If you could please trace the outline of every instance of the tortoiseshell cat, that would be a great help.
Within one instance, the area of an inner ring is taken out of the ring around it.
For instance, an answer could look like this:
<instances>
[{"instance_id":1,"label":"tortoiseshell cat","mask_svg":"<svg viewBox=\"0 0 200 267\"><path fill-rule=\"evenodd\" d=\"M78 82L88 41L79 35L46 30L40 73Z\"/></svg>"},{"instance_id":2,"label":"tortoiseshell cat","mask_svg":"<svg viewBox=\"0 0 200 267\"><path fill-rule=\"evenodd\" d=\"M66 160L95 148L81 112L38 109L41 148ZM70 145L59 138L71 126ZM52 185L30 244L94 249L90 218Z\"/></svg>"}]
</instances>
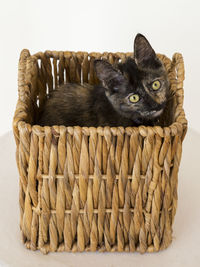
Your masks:
<instances>
[{"instance_id":1,"label":"tortoiseshell cat","mask_svg":"<svg viewBox=\"0 0 200 267\"><path fill-rule=\"evenodd\" d=\"M166 71L163 65L156 55L146 38L142 34L137 34L134 43L134 58L129 58L123 63L113 66L109 63L103 60L95 60L94 64L97 76L101 82L103 86L93 86L86 84L82 85L74 84L66 84L53 91L45 105L38 124L43 125L87 126L125 126L123 127L138 125L154 125L164 109L169 93L169 84Z\"/></svg>"}]
</instances>

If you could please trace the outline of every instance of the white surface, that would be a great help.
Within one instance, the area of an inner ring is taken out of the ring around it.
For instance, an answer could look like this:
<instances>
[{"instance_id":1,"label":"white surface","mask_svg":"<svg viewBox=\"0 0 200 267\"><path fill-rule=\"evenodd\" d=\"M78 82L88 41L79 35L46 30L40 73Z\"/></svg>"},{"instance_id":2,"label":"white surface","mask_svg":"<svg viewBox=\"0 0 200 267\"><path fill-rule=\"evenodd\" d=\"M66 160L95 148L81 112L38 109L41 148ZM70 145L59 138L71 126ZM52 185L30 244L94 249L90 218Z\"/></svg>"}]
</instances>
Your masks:
<instances>
[{"instance_id":1,"label":"white surface","mask_svg":"<svg viewBox=\"0 0 200 267\"><path fill-rule=\"evenodd\" d=\"M90 252L86 253L51 253L44 255L38 251L35 252L27 250L22 244L20 240L19 227L18 188L18 175L15 160L15 145L11 131L0 138L0 209L1 218L0 219L0 266L25 267L45 266L52 267L66 266L69 267L86 267L90 266L101 267L134 267L132 266L141 267L147 266L160 267L200 267L200 226L200 214L199 210L200 200L200 181L199 177L200 169L199 159L200 139L200 134L190 129L184 142L183 153L179 175L179 185L178 189L179 195L178 208L174 225L173 241L171 246L167 249L158 253L140 255L139 253L94 253Z\"/></svg>"},{"instance_id":2,"label":"white surface","mask_svg":"<svg viewBox=\"0 0 200 267\"><path fill-rule=\"evenodd\" d=\"M1 35L0 50L0 75L1 79L0 116L1 120L0 135L4 134L11 129L12 119L17 99L17 67L20 51L24 48L29 49L32 54L39 51L51 50L96 51L132 51L133 39L138 32L144 34L149 40L156 51L171 57L174 52L181 52L184 56L186 68L185 95L185 110L191 127L200 132L199 116L200 110L199 106L200 92L199 88L200 80L199 70L200 54L199 50L200 44L200 15L199 17L200 4L200 0L170 0L166 1L154 0L149 1L139 0L135 1L131 0L83 0L59 0L55 1L49 0L18 0L14 1L10 0L0 0L0 31Z\"/></svg>"}]
</instances>

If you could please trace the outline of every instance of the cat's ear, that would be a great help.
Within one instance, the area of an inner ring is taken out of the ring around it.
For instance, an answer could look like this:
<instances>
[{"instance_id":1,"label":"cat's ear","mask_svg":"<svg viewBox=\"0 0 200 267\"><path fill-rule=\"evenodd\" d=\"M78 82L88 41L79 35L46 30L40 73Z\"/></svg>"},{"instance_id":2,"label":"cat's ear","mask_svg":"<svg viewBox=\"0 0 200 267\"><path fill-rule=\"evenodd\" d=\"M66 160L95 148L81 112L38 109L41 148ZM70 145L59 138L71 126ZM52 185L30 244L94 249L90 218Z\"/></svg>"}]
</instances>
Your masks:
<instances>
[{"instance_id":1,"label":"cat's ear","mask_svg":"<svg viewBox=\"0 0 200 267\"><path fill-rule=\"evenodd\" d=\"M94 61L94 65L97 76L106 88L108 88L113 85L116 84L116 85L124 81L124 77L121 72L117 70L108 62L104 60L100 60L98 59Z\"/></svg>"},{"instance_id":2,"label":"cat's ear","mask_svg":"<svg viewBox=\"0 0 200 267\"><path fill-rule=\"evenodd\" d=\"M141 34L137 34L134 41L134 58L137 65L142 68L147 67L151 67L151 68L155 67L156 68L161 66L162 65L158 58L157 57L155 52L146 38Z\"/></svg>"}]
</instances>

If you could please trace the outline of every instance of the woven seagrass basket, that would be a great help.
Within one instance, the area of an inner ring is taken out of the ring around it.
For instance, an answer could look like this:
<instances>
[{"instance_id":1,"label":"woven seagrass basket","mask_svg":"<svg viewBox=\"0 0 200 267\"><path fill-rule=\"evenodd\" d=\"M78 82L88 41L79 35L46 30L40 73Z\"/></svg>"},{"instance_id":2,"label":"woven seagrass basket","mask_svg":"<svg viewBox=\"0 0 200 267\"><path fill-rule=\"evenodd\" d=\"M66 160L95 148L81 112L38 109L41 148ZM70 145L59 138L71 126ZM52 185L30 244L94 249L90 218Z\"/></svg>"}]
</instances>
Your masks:
<instances>
[{"instance_id":1,"label":"woven seagrass basket","mask_svg":"<svg viewBox=\"0 0 200 267\"><path fill-rule=\"evenodd\" d=\"M94 71L93 64L94 58L103 58L112 63L125 60L132 53L110 53L62 52L48 51L31 55L28 50L22 50L19 62L18 91L19 95L13 122L13 129L17 147L16 156L20 179L19 183L20 225L23 241L27 248L34 250L39 249L44 253L51 251L138 251L142 253L148 251L158 251L167 247L172 242L172 226L177 206L177 178L182 150L182 143L188 127L183 108L183 90L184 70L183 59L180 54L174 54L172 61L163 55L158 55L167 69L173 96L169 102L161 120L161 126L149 127L142 126L125 128L121 127L67 127L63 126L43 127L34 125L39 113L47 98L49 93L59 85L68 82L98 84Z\"/></svg>"}]
</instances>

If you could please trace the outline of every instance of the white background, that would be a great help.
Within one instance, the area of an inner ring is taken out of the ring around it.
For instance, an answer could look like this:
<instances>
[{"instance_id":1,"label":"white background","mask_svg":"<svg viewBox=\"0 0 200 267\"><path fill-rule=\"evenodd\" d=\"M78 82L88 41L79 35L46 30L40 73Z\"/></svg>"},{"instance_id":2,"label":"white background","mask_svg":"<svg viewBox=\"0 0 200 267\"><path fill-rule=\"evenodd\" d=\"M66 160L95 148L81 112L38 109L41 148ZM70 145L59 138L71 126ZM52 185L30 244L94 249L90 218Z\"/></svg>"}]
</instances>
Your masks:
<instances>
[{"instance_id":1,"label":"white background","mask_svg":"<svg viewBox=\"0 0 200 267\"><path fill-rule=\"evenodd\" d=\"M200 106L200 23L200 1L196 0L171 0L166 1L156 0L142 1L144 0L97 0L78 0L58 0L54 1L48 0L5 0L7 1L0 0L0 76L1 80L0 85L1 89L0 102L0 135L1 135L12 129L12 119L17 99L17 67L20 51L24 48L30 49L31 54L39 51L52 50L97 51L132 51L134 37L139 32L145 35L152 45L156 52L164 54L171 58L174 52L180 52L184 55L186 72L185 89L185 101L184 105L188 121L190 126L200 132L199 116Z\"/></svg>"},{"instance_id":2,"label":"white background","mask_svg":"<svg viewBox=\"0 0 200 267\"><path fill-rule=\"evenodd\" d=\"M56 266L76 267L80 266L113 267L123 266L128 267L160 266L165 267L200 267L200 244L199 240L200 234L200 215L199 211L200 195L199 191L200 185L199 175L200 171L199 157L200 141L200 126L199 122L200 98L200 0L149 0L145 1L139 0L90 0L55 1L45 0L0 0L0 123L0 154L0 267L9 266L15 267ZM27 251L20 241L19 234L18 181L18 173L15 161L15 145L11 131L12 119L17 99L17 67L20 51L24 48L28 48L32 54L41 51L49 50L100 51L132 51L134 37L139 32L144 34L149 40L156 52L162 53L170 57L176 52L180 52L184 55L186 72L185 89L185 100L184 105L189 125L189 130L183 145L183 155L180 168L178 194L179 198L177 214L175 219L172 245L165 251L157 253L141 255L137 253L81 253L74 254L68 253L51 253L45 256L38 252Z\"/></svg>"}]
</instances>

